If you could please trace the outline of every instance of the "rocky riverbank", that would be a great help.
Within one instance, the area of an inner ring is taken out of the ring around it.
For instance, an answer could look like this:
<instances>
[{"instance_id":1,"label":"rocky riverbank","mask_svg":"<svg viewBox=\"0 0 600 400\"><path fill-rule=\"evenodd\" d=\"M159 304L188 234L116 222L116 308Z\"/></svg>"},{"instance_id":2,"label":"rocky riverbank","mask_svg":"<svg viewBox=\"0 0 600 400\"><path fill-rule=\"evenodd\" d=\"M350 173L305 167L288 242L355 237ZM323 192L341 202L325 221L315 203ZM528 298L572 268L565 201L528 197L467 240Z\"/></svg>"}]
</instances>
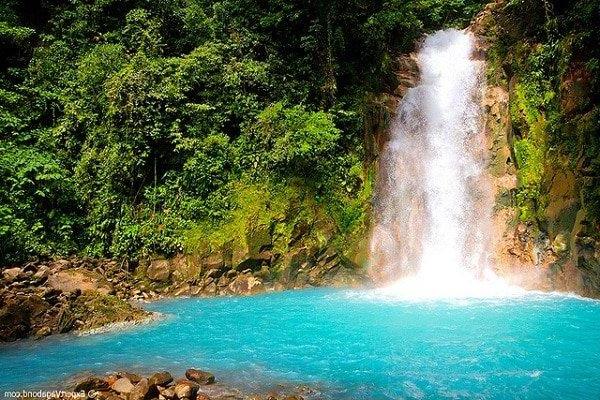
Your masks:
<instances>
[{"instance_id":1,"label":"rocky riverbank","mask_svg":"<svg viewBox=\"0 0 600 400\"><path fill-rule=\"evenodd\" d=\"M66 392L80 399L111 400L148 400L152 399L169 400L300 400L314 396L314 391L304 386L290 387L279 387L266 393L255 393L249 394L218 382L212 373L197 369L191 368L186 370L183 377L174 377L170 372L164 371L145 376L129 372L122 372L110 374L106 376L89 376L79 380L74 386L68 387Z\"/></svg>"},{"instance_id":2,"label":"rocky riverbank","mask_svg":"<svg viewBox=\"0 0 600 400\"><path fill-rule=\"evenodd\" d=\"M0 341L11 341L32 336L38 338L57 333L94 330L108 324L133 324L146 321L153 316L139 307L141 302L167 297L194 296L249 295L269 291L328 285L354 285L364 282L365 278L359 269L346 265L335 252L327 251L310 255L300 251L290 262L288 269L284 273L276 274L265 264L253 264L242 269L233 267L215 255L202 259L185 256L163 259L148 260L141 263L120 263L106 259L82 259L76 258L47 261L30 262L22 266L3 269L0 281Z\"/></svg>"},{"instance_id":3,"label":"rocky riverbank","mask_svg":"<svg viewBox=\"0 0 600 400\"><path fill-rule=\"evenodd\" d=\"M0 341L11 341L31 336L42 337L55 333L64 333L76 330L88 330L111 323L126 322L134 323L149 318L151 314L128 302L124 290L128 284L126 280L119 281L118 285L113 285L110 280L118 279L116 273L113 279L106 279L106 266L113 264L96 261L92 262L60 260L51 262L29 263L22 267L14 267L3 270L0 282Z\"/></svg>"}]
</instances>

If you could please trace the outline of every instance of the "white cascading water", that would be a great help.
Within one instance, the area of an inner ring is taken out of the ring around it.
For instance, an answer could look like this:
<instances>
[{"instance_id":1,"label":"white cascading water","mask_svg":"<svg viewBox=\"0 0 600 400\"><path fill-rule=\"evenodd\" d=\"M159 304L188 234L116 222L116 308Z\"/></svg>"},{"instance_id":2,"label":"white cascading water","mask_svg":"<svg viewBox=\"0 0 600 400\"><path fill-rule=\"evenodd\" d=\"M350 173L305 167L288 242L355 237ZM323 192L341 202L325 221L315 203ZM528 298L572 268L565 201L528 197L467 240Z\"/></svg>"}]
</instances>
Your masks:
<instances>
[{"instance_id":1,"label":"white cascading water","mask_svg":"<svg viewBox=\"0 0 600 400\"><path fill-rule=\"evenodd\" d=\"M425 40L418 54L420 81L417 86L408 90L398 107L395 119L391 127L390 137L381 155L379 180L375 198L375 221L370 249L372 269L375 279L383 283L395 282L383 290L393 294L412 297L481 296L504 294L507 288L489 271L488 260L490 248L490 227L493 202L492 190L486 171L485 133L482 125L481 98L483 87L483 63L473 59L474 41L471 33L450 29L430 34Z\"/></svg>"}]
</instances>

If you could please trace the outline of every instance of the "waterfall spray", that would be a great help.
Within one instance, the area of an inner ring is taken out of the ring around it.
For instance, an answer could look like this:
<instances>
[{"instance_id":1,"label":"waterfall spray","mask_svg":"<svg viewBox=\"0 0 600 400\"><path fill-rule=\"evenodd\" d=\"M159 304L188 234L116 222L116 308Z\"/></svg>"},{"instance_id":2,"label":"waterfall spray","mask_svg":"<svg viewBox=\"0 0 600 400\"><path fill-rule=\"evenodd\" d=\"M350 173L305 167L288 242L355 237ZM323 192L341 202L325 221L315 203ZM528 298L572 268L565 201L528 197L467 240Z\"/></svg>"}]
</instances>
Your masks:
<instances>
[{"instance_id":1,"label":"waterfall spray","mask_svg":"<svg viewBox=\"0 0 600 400\"><path fill-rule=\"evenodd\" d=\"M487 262L490 246L490 226L493 203L492 189L486 171L485 133L482 125L481 98L483 87L483 63L472 58L474 47L472 34L451 29L432 34L426 38L418 54L420 81L416 87L409 89L399 105L390 132L390 137L381 154L379 179L375 199L375 221L371 242L371 261L374 278L384 284L401 279L396 286L397 290L437 293L452 291L468 292L492 275Z\"/></svg>"}]
</instances>

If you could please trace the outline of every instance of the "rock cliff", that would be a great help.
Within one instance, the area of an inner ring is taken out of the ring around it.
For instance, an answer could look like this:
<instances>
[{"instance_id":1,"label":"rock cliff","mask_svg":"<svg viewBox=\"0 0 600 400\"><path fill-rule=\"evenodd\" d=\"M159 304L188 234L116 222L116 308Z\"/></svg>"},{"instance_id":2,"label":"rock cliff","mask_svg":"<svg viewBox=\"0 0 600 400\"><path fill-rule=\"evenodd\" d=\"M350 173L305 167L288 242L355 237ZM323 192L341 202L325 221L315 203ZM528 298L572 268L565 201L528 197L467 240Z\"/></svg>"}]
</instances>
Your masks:
<instances>
[{"instance_id":1,"label":"rock cliff","mask_svg":"<svg viewBox=\"0 0 600 400\"><path fill-rule=\"evenodd\" d=\"M479 52L487 61L487 87L484 98L490 157L489 170L496 188L496 206L494 212L495 240L494 263L499 274L512 282L528 288L568 291L595 297L600 293L600 247L595 193L600 182L597 165L598 153L598 106L593 100L595 88L585 62L591 56L568 47L579 27L548 32L533 32L531 26L551 26L556 14L574 12L567 10L555 10L549 2L527 2L517 5L507 1L498 0L487 5L468 28L479 37ZM524 19L534 19L529 26Z\"/></svg>"}]
</instances>

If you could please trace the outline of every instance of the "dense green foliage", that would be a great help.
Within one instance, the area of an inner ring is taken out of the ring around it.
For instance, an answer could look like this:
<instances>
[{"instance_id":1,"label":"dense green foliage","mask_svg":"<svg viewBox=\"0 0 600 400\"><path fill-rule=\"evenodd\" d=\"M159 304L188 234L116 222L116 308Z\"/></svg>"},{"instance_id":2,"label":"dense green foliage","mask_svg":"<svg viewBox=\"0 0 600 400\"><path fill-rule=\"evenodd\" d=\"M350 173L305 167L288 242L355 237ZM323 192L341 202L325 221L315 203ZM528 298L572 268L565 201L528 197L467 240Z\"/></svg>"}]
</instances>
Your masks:
<instances>
[{"instance_id":1,"label":"dense green foliage","mask_svg":"<svg viewBox=\"0 0 600 400\"><path fill-rule=\"evenodd\" d=\"M0 263L17 262L36 255L86 254L96 256L133 257L153 253L168 255L193 248L253 215L239 210L262 209L264 199L301 201L301 211L316 208L336 225L341 240L365 227L372 182L363 147L363 110L368 94L394 89L393 61L398 53L410 51L423 32L451 25L465 25L485 1L465 0L366 1L362 0L307 1L273 0L258 2L243 0L75 0L54 2L6 0L0 7ZM258 187L265 196L243 196ZM265 216L276 217L271 205L265 206Z\"/></svg>"},{"instance_id":2,"label":"dense green foliage","mask_svg":"<svg viewBox=\"0 0 600 400\"><path fill-rule=\"evenodd\" d=\"M511 117L513 128L513 149L518 169L519 187L517 195L517 204L520 210L520 218L525 221L537 221L542 227L545 223L545 212L548 205L548 192L555 174L559 171L572 173L576 180L576 186L580 191L580 206L585 210L592 221L599 221L600 213L600 110L598 106L600 99L600 40L598 33L598 22L600 18L600 1L594 0L510 0L502 13L499 24L502 28L492 51L498 68L504 69L511 80Z\"/></svg>"}]
</instances>

